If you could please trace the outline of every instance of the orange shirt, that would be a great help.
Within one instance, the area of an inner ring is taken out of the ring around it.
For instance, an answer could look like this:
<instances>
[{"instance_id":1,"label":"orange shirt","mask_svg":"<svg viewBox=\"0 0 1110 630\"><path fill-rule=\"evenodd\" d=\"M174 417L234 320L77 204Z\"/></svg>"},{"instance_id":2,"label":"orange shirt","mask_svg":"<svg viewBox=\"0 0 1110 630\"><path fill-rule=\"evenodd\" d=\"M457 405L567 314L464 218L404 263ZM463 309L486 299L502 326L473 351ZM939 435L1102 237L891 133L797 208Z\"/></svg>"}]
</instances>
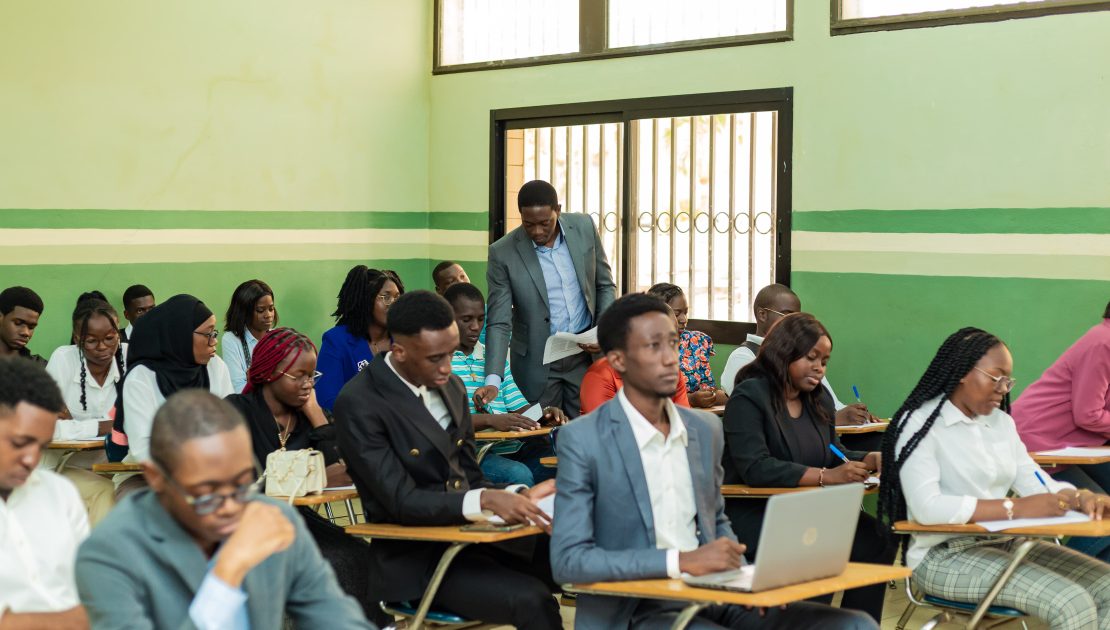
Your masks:
<instances>
[{"instance_id":1,"label":"orange shirt","mask_svg":"<svg viewBox=\"0 0 1110 630\"><path fill-rule=\"evenodd\" d=\"M604 357L592 364L585 374L580 387L580 394L581 412L585 414L592 411L614 397L623 384L621 377L610 365ZM679 380L677 389L672 398L675 404L686 407L690 407L687 391L687 384L685 376L679 370Z\"/></svg>"}]
</instances>

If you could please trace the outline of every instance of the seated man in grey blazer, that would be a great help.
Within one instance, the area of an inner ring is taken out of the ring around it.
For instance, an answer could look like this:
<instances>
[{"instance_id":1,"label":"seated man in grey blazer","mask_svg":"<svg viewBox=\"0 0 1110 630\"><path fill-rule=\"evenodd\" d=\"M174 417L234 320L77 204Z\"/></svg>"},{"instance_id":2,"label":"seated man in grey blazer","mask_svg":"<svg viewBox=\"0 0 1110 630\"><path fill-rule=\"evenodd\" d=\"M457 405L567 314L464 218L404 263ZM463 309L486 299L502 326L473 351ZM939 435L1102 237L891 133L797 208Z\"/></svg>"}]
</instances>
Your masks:
<instances>
[{"instance_id":1,"label":"seated man in grey blazer","mask_svg":"<svg viewBox=\"0 0 1110 630\"><path fill-rule=\"evenodd\" d=\"M579 333L594 328L598 318L614 300L615 284L600 238L591 218L583 214L562 214L556 191L548 182L536 180L524 184L517 195L522 224L489 247L487 275L488 286L485 388L478 391L488 401L495 397L504 375L507 353L511 351L513 376L522 393L532 403L560 407L572 418L580 413L579 387L597 349L596 344L582 346L585 351L547 364L542 363L547 338L557 332Z\"/></svg>"},{"instance_id":2,"label":"seated man in grey blazer","mask_svg":"<svg viewBox=\"0 0 1110 630\"><path fill-rule=\"evenodd\" d=\"M331 568L324 560L299 515L286 504L257 496L250 434L238 410L204 390L185 390L172 395L155 415L150 441L150 461L142 463L149 487L127 497L96 528L77 553L76 574L78 590L94 629L185 628L238 630L280 628L286 613L300 629L318 628L371 629L356 601L342 593Z\"/></svg>"},{"instance_id":3,"label":"seated man in grey blazer","mask_svg":"<svg viewBox=\"0 0 1110 630\"><path fill-rule=\"evenodd\" d=\"M553 575L558 583L586 583L600 581L678 578L683 572L698 575L739 568L744 547L734 539L721 494L723 437L720 421L708 413L677 407L670 400L678 381L678 332L667 305L654 296L633 293L616 301L603 315L599 324L599 342L611 365L621 376L624 384L617 396L591 413L561 428L556 446L559 460L551 552ZM712 606L700 612L689 628L737 628L878 629L871 618L861 613L805 602L782 608L759 611L738 606ZM578 599L574 626L579 629L668 628L683 606L681 602L582 595Z\"/></svg>"}]
</instances>

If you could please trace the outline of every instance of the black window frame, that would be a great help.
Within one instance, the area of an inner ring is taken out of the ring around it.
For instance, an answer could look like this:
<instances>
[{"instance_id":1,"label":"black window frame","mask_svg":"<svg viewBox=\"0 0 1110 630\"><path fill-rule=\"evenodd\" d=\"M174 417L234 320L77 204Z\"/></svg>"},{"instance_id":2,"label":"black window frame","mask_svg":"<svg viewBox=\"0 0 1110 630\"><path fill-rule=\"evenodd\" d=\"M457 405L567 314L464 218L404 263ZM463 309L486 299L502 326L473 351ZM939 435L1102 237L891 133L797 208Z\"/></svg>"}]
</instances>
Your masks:
<instances>
[{"instance_id":1,"label":"black window frame","mask_svg":"<svg viewBox=\"0 0 1110 630\"><path fill-rule=\"evenodd\" d=\"M489 221L490 244L505 235L506 207L505 139L507 130L532 127L590 124L602 122L621 122L625 129L622 138L624 156L632 155L630 124L636 119L766 111L776 111L778 116L776 203L775 282L790 286L791 270L793 87L782 87L751 90L571 103L490 110ZM755 323L746 321L690 319L688 327L708 333L718 343L738 345L746 339L746 335L755 331ZM621 261L629 260L632 252L628 229L636 224L632 219L631 196L626 194L621 201ZM622 263L619 269L621 287L631 287L630 266ZM631 169L626 159L621 173L623 190L631 190Z\"/></svg>"}]
</instances>

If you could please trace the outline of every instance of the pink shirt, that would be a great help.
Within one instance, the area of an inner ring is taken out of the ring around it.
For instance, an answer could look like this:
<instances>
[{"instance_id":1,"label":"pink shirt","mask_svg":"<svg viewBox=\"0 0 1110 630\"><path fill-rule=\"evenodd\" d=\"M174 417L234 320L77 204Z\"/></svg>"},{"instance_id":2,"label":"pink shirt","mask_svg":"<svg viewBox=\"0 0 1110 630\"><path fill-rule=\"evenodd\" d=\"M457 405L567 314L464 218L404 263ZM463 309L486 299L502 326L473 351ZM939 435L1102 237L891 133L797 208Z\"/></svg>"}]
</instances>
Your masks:
<instances>
[{"instance_id":1,"label":"pink shirt","mask_svg":"<svg viewBox=\"0 0 1110 630\"><path fill-rule=\"evenodd\" d=\"M1102 446L1110 439L1110 319L1105 319L1085 334L1046 370L1040 378L1029 386L1013 404L1011 413L1023 441L1031 452L1073 446Z\"/></svg>"}]
</instances>

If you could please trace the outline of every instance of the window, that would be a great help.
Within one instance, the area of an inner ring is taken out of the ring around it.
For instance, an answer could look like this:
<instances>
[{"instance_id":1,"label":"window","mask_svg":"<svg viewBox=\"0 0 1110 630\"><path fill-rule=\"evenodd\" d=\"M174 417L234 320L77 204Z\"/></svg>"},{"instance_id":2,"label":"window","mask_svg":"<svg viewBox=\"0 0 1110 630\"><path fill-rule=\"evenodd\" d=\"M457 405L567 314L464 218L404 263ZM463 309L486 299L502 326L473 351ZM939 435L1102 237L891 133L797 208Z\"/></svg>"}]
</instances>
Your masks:
<instances>
[{"instance_id":1,"label":"window","mask_svg":"<svg viewBox=\"0 0 1110 630\"><path fill-rule=\"evenodd\" d=\"M789 40L792 20L792 0L691 0L681 3L670 0L436 0L434 67L436 73L484 69L740 44Z\"/></svg>"},{"instance_id":2,"label":"window","mask_svg":"<svg viewBox=\"0 0 1110 630\"><path fill-rule=\"evenodd\" d=\"M778 89L494 111L494 154L491 165L491 241L520 225L515 195L522 184L535 178L550 181L559 193L564 212L584 212L593 218L621 292L642 291L658 282L672 282L685 288L694 317L718 321L749 320L755 292L771 282L789 283L790 151L791 90ZM740 330L715 326L712 333L723 343L744 341Z\"/></svg>"},{"instance_id":3,"label":"window","mask_svg":"<svg viewBox=\"0 0 1110 630\"><path fill-rule=\"evenodd\" d=\"M1110 2L1102 0L863 0L837 0L832 27L833 33L838 34L865 31L1002 20L1014 18L1039 16L1049 14L1110 9Z\"/></svg>"}]
</instances>

